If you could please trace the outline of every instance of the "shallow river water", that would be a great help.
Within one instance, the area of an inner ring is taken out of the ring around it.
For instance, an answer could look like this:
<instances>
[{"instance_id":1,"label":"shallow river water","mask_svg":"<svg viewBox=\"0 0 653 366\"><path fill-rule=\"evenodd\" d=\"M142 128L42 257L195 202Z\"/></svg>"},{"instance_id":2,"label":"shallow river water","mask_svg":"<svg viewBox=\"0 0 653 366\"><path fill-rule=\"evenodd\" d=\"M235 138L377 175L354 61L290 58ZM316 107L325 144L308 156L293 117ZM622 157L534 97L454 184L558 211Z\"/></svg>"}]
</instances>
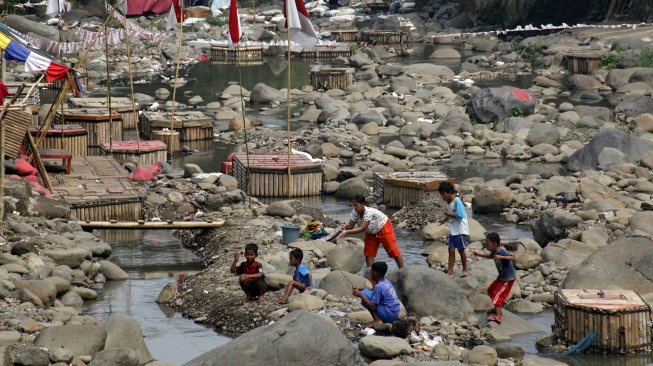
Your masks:
<instances>
[{"instance_id":1,"label":"shallow river water","mask_svg":"<svg viewBox=\"0 0 653 366\"><path fill-rule=\"evenodd\" d=\"M98 300L87 303L87 313L100 318L116 313L128 313L140 322L149 349L157 359L179 365L229 340L211 330L182 317L171 308L153 303L159 292L168 282L175 282L177 273L198 271L201 267L198 258L167 232L162 231L124 232L105 232L98 233L115 248L111 259L122 266L132 277L126 281L109 283L99 294ZM563 174L564 172L558 165L500 161L487 162L482 159L471 159L462 155L454 155L451 161L437 168L461 181L473 177L482 177L486 179L499 179L514 173ZM193 66L183 74L190 82L178 90L179 101L186 102L183 91L191 91L208 102L219 99L215 95L231 82L237 82L240 76L233 66L212 64L205 62ZM241 74L244 87L248 89L260 81L277 88L286 87L288 62L283 58L272 58L261 65L244 67ZM202 152L198 154L176 157L172 164L178 166L184 163L196 163L206 172L219 170L219 162L224 161L234 147L220 143L203 142L190 145ZM653 361L650 355L638 357L605 356L566 358L560 359L569 365L632 366L643 366ZM506 223L500 215L472 215L489 230L498 232L506 241L533 236L529 228ZM510 343L520 345L530 358L537 354L534 344L536 338L549 331L554 318L551 311L524 317L539 326L543 331L517 337ZM398 241L408 264L426 264L420 233L398 233ZM329 196L304 198L306 204L317 206L340 221L346 221L351 210L349 202ZM308 72L321 64L292 60L293 87L299 88L309 83ZM285 128L284 110L255 111L269 128ZM476 83L480 86L513 85L525 88L530 86L530 77L519 77L514 80L498 80ZM159 81L135 84L135 92L153 95L156 89L169 86ZM425 48L419 56L402 62L423 62L433 48ZM126 95L129 91L127 85L113 87L115 95ZM377 143L384 144L399 137L381 136ZM459 64L455 63L446 65L458 70ZM388 260L383 250L379 259ZM300 124L294 123L292 128L297 128ZM216 132L223 127L216 125ZM394 261L387 261L393 267Z\"/></svg>"}]
</instances>

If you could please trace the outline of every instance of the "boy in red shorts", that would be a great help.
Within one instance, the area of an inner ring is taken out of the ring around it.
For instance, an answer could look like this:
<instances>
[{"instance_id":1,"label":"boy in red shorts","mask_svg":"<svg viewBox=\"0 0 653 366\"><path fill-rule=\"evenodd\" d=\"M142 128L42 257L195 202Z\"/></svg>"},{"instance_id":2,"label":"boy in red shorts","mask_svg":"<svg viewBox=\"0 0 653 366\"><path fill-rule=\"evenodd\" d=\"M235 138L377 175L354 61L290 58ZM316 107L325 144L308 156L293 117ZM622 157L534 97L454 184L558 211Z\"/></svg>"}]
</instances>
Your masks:
<instances>
[{"instance_id":1,"label":"boy in red shorts","mask_svg":"<svg viewBox=\"0 0 653 366\"><path fill-rule=\"evenodd\" d=\"M361 195L356 195L352 201L353 210L348 224L339 236L341 238L351 234L355 234L365 232L364 247L364 255L366 259L367 268L370 269L375 260L379 245L382 244L389 257L394 259L397 264L398 268L404 268L404 262L397 244L391 221L384 213L377 209L365 206L365 197ZM358 228L354 228L357 224Z\"/></svg>"},{"instance_id":2,"label":"boy in red shorts","mask_svg":"<svg viewBox=\"0 0 653 366\"><path fill-rule=\"evenodd\" d=\"M506 248L500 244L500 237L496 232L491 232L486 235L485 245L484 246L490 253L485 253L478 251L473 251L476 256L493 259L498 271L498 277L489 287L487 292L492 301L494 308L487 310L488 314L495 314L488 317L488 321L494 321L501 324L502 312L502 307L504 302L508 297L516 278L516 272L513 263L514 258Z\"/></svg>"}]
</instances>

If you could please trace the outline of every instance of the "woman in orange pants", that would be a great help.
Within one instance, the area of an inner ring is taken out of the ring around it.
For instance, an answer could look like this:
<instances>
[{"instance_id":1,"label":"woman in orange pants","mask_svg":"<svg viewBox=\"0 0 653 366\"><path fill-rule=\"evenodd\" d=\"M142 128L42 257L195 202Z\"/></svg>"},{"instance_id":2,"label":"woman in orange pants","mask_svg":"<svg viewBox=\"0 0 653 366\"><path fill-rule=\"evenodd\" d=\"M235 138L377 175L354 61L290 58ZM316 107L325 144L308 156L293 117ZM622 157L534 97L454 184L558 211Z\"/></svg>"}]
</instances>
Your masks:
<instances>
[{"instance_id":1,"label":"woman in orange pants","mask_svg":"<svg viewBox=\"0 0 653 366\"><path fill-rule=\"evenodd\" d=\"M353 198L352 203L353 208L349 222L339 237L344 237L351 234L355 234L365 232L364 247L364 254L366 258L366 264L369 269L373 265L380 243L384 247L389 257L396 261L398 268L404 268L404 263L403 258L397 245L395 236L391 221L384 213L377 209L365 206L365 196L358 195Z\"/></svg>"}]
</instances>

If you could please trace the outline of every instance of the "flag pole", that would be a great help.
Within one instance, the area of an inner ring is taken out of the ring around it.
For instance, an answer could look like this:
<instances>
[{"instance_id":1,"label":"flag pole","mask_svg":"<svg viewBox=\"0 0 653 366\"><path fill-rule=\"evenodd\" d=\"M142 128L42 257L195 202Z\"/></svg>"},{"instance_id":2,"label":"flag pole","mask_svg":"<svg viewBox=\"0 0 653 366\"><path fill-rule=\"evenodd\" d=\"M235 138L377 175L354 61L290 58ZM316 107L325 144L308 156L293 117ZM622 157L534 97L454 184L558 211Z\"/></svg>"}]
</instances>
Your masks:
<instances>
[{"instance_id":1,"label":"flag pole","mask_svg":"<svg viewBox=\"0 0 653 366\"><path fill-rule=\"evenodd\" d=\"M140 140L140 136L139 117L136 111L134 92L133 76L132 67L132 52L129 34L129 30L127 25L125 25L125 30L128 61L128 67L130 86L131 92L132 114L132 118L136 118L136 135L137 149L140 163L141 154ZM172 135L170 141L172 143Z\"/></svg>"},{"instance_id":2,"label":"flag pole","mask_svg":"<svg viewBox=\"0 0 653 366\"><path fill-rule=\"evenodd\" d=\"M111 84L110 73L109 58L108 35L108 24L105 23L105 43L104 41L105 49L106 66L107 88L107 102L109 110L109 127L110 131L109 138L110 154L112 154L113 130L113 112L111 100ZM107 8L107 4L106 0L105 1L105 9Z\"/></svg>"},{"instance_id":3,"label":"flag pole","mask_svg":"<svg viewBox=\"0 0 653 366\"><path fill-rule=\"evenodd\" d=\"M239 81L242 117L245 141L245 148L247 165L246 172L246 191L248 198L248 207L251 208L250 181L250 161L248 141L248 135L246 121L246 114L245 109L242 82L242 78L241 67L240 63L239 50L240 45L239 42L236 46L236 55L237 65L239 76Z\"/></svg>"},{"instance_id":4,"label":"flag pole","mask_svg":"<svg viewBox=\"0 0 653 366\"><path fill-rule=\"evenodd\" d=\"M178 50L178 57L176 65L175 75L175 79L173 85L172 108L171 112L170 131L170 141L172 142L174 130L175 108L176 93L178 80L181 57L182 51L183 31L184 13L183 0L172 0L175 1L179 1L180 7L180 28ZM173 153L172 146L174 144L170 143L170 161L172 161L172 157ZM171 11L174 11L174 6L173 5Z\"/></svg>"},{"instance_id":5,"label":"flag pole","mask_svg":"<svg viewBox=\"0 0 653 366\"><path fill-rule=\"evenodd\" d=\"M295 0L286 0L286 18L287 38L288 42L287 46L288 68L287 77L288 75L287 92L287 137L288 149L287 153L288 165L287 169L288 177L288 198L292 198L292 189L291 166L291 136L290 131L291 109L291 45L290 26L290 22L288 18L291 13L289 7L289 2Z\"/></svg>"}]
</instances>

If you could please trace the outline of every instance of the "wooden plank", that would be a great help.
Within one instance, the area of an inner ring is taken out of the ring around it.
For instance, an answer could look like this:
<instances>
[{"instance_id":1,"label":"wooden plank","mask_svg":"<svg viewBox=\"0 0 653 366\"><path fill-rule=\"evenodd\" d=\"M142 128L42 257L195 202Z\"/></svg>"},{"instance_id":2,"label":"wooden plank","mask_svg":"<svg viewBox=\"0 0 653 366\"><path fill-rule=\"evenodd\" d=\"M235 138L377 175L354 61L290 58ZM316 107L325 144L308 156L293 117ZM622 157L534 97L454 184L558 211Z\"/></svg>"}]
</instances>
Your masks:
<instances>
[{"instance_id":1,"label":"wooden plank","mask_svg":"<svg viewBox=\"0 0 653 366\"><path fill-rule=\"evenodd\" d=\"M218 228L224 226L224 220L206 221L202 222L202 221L147 221L141 220L139 221L79 221L75 222L85 229L128 230L159 230L182 229L201 229Z\"/></svg>"}]
</instances>

